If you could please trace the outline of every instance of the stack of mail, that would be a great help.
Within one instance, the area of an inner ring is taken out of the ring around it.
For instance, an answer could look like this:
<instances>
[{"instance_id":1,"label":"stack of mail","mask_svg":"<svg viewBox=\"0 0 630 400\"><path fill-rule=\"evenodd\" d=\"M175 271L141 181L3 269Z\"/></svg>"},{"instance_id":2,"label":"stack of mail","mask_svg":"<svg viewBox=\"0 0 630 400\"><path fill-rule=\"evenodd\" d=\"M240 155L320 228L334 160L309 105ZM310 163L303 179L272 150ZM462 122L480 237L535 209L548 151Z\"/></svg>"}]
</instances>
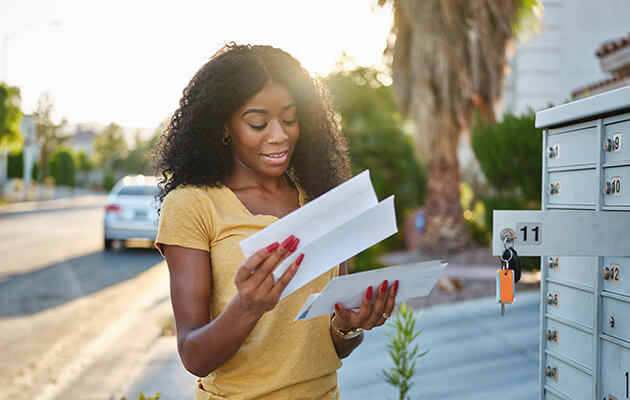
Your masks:
<instances>
[{"instance_id":1,"label":"stack of mail","mask_svg":"<svg viewBox=\"0 0 630 400\"><path fill-rule=\"evenodd\" d=\"M447 264L441 260L425 262L396 266L336 277L326 286L322 292L311 294L299 312L295 319L308 319L334 312L334 305L337 303L347 309L359 308L362 304L365 293L368 287L378 288L384 280L388 280L390 284L397 280L399 281L399 287L396 296L396 304L408 301L409 299L428 295L442 273Z\"/></svg>"},{"instance_id":2,"label":"stack of mail","mask_svg":"<svg viewBox=\"0 0 630 400\"><path fill-rule=\"evenodd\" d=\"M291 234L300 239L298 250L280 263L273 273L277 281L299 255L304 252L304 259L297 272L283 292L281 298L288 295L329 270L333 267L397 232L393 195L379 203L370 180L369 171L366 170L253 235L240 242L240 246L246 257L275 242L280 242Z\"/></svg>"}]
</instances>

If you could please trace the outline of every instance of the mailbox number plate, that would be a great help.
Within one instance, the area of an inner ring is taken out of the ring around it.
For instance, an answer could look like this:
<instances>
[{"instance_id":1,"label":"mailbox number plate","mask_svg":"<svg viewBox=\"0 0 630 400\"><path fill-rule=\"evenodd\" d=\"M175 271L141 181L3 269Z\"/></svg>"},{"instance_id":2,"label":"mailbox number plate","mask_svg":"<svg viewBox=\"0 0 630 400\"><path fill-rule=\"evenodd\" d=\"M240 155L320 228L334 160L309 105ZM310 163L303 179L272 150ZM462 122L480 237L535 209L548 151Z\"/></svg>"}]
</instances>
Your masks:
<instances>
[{"instance_id":1,"label":"mailbox number plate","mask_svg":"<svg viewBox=\"0 0 630 400\"><path fill-rule=\"evenodd\" d=\"M614 136L613 137L612 143L613 141L612 147L612 151L615 152L620 152L621 150L622 138L622 134L620 133L612 135Z\"/></svg>"},{"instance_id":2,"label":"mailbox number plate","mask_svg":"<svg viewBox=\"0 0 630 400\"><path fill-rule=\"evenodd\" d=\"M619 177L614 177L611 179L612 189L612 195L615 196L619 196L621 193L621 178Z\"/></svg>"},{"instance_id":3,"label":"mailbox number plate","mask_svg":"<svg viewBox=\"0 0 630 400\"><path fill-rule=\"evenodd\" d=\"M516 234L515 245L538 245L542 244L542 223L516 223Z\"/></svg>"},{"instance_id":4,"label":"mailbox number plate","mask_svg":"<svg viewBox=\"0 0 630 400\"><path fill-rule=\"evenodd\" d=\"M610 269L611 269L611 273L610 280L612 282L619 283L620 275L620 269L619 265L613 264L611 264Z\"/></svg>"}]
</instances>

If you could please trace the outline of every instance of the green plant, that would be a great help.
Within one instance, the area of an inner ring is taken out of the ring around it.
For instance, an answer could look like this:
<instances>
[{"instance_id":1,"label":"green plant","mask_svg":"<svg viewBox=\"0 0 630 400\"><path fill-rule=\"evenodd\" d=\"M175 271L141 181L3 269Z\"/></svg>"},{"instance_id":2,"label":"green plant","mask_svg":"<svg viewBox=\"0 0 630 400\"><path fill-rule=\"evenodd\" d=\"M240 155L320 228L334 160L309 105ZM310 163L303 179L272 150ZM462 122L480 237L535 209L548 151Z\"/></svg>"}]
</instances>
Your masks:
<instances>
[{"instance_id":1,"label":"green plant","mask_svg":"<svg viewBox=\"0 0 630 400\"><path fill-rule=\"evenodd\" d=\"M18 152L20 153L14 154L9 154L8 159L7 173L7 177L12 178L21 178L23 175L23 151Z\"/></svg>"},{"instance_id":2,"label":"green plant","mask_svg":"<svg viewBox=\"0 0 630 400\"><path fill-rule=\"evenodd\" d=\"M75 186L75 181L76 167L73 155L71 149L63 145L57 147L52 153L50 159L49 169L51 176L53 176L57 185Z\"/></svg>"},{"instance_id":3,"label":"green plant","mask_svg":"<svg viewBox=\"0 0 630 400\"><path fill-rule=\"evenodd\" d=\"M107 174L106 172L103 178L103 189L107 191L111 190L115 184L115 178L113 174L108 172Z\"/></svg>"},{"instance_id":4,"label":"green plant","mask_svg":"<svg viewBox=\"0 0 630 400\"><path fill-rule=\"evenodd\" d=\"M495 123L484 123L479 117L472 130L471 142L473 150L482 170L490 185L494 187L501 196L518 196L527 201L537 201L541 198L542 156L542 130L535 128L535 114L532 112L518 117L511 114L505 114L502 121Z\"/></svg>"},{"instance_id":5,"label":"green plant","mask_svg":"<svg viewBox=\"0 0 630 400\"><path fill-rule=\"evenodd\" d=\"M141 391L139 394L138 392L138 396L137 400L159 400L160 396L160 394L158 391L155 396L156 397L145 397L145 396ZM128 400L124 395L120 400Z\"/></svg>"},{"instance_id":6,"label":"green plant","mask_svg":"<svg viewBox=\"0 0 630 400\"><path fill-rule=\"evenodd\" d=\"M409 399L408 393L413 384L412 379L415 373L416 360L426 355L428 350L418 354L419 348L415 341L423 330L415 330L416 317L414 315L413 308L405 303L402 303L400 310L396 311L393 316L388 322L388 326L395 329L395 333L390 335L387 347L394 366L389 369L383 369L381 372L386 382L398 389L399 393L399 400L404 400Z\"/></svg>"}]
</instances>

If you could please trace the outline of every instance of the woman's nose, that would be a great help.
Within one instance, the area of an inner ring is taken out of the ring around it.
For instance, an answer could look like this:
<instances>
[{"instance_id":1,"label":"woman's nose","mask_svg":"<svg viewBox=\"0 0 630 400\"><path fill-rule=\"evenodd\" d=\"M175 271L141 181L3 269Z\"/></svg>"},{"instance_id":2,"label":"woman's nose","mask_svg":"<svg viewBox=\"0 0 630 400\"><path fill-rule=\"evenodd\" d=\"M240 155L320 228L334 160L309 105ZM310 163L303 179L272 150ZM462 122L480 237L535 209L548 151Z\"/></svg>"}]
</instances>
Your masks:
<instances>
[{"instance_id":1,"label":"woman's nose","mask_svg":"<svg viewBox=\"0 0 630 400\"><path fill-rule=\"evenodd\" d=\"M269 121L270 127L270 132L266 140L270 143L280 143L285 141L289 137L285 131L281 121L277 120Z\"/></svg>"}]
</instances>

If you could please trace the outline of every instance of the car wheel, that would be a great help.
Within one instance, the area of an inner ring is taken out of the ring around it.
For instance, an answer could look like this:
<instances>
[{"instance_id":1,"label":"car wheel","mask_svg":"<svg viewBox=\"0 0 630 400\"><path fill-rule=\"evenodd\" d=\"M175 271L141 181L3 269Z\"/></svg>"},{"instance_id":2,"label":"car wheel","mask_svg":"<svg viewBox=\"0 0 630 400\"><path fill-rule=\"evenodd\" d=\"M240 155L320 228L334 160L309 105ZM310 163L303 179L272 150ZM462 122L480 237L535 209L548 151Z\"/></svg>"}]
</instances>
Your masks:
<instances>
[{"instance_id":1,"label":"car wheel","mask_svg":"<svg viewBox=\"0 0 630 400\"><path fill-rule=\"evenodd\" d=\"M113 240L111 239L105 238L104 241L104 249L108 251L112 249L112 244Z\"/></svg>"}]
</instances>

